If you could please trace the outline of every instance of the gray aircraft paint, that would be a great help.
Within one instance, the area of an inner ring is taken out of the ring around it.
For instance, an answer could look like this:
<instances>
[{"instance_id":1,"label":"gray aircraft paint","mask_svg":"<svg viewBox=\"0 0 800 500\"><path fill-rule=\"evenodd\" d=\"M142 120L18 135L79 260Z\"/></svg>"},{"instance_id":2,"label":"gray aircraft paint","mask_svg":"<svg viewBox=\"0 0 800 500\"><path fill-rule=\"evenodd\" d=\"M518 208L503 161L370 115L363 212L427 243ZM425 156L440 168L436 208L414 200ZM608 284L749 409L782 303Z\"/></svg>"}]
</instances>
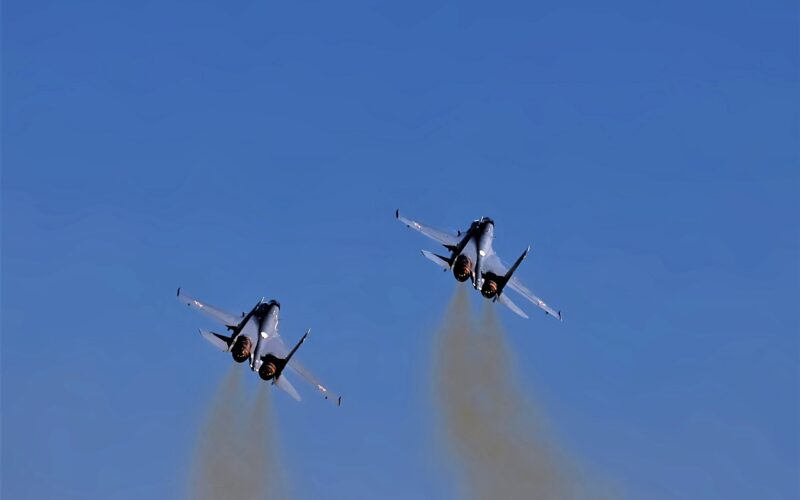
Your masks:
<instances>
[{"instance_id":1,"label":"gray aircraft paint","mask_svg":"<svg viewBox=\"0 0 800 500\"><path fill-rule=\"evenodd\" d=\"M266 305L262 311L257 311L255 315L255 319L258 325L255 347L251 364L251 370L257 372L261 366L263 357L271 353L269 344L271 340L277 338L280 306L273 302Z\"/></svg>"},{"instance_id":2,"label":"gray aircraft paint","mask_svg":"<svg viewBox=\"0 0 800 500\"><path fill-rule=\"evenodd\" d=\"M488 217L483 217L472 222L466 231L451 232L438 229L407 218L397 210L395 216L400 222L442 245L447 249L449 256L443 256L423 249L424 256L446 270L452 270L458 256L463 255L469 258L474 264L471 275L473 287L481 292L486 278L489 277L495 282L497 293L485 297L490 300L501 302L516 314L527 319L527 314L516 305L504 292L505 288L513 290L548 314L562 321L561 312L555 310L534 294L514 275L517 270L518 263L522 262L530 251L530 247L517 259L517 263L510 268L504 264L493 249L494 233L494 221Z\"/></svg>"},{"instance_id":3,"label":"gray aircraft paint","mask_svg":"<svg viewBox=\"0 0 800 500\"><path fill-rule=\"evenodd\" d=\"M250 339L252 349L248 365L252 372L257 372L262 365L264 356L272 355L283 360L293 351L284 344L279 332L279 322L280 303L274 299L266 303L262 298L247 314L234 315L205 302L195 299L178 288L177 299L182 303L205 314L223 325L227 333L216 333L200 329L201 336L223 352L229 353L236 339L241 336ZM341 405L341 397L331 391L294 357L284 365L287 369L306 381L326 399L338 405ZM270 381L299 402L300 396L283 370L278 379L273 379ZM302 344L308 334L310 329L295 346L295 350ZM230 343L227 347L221 338L229 339Z\"/></svg>"}]
</instances>

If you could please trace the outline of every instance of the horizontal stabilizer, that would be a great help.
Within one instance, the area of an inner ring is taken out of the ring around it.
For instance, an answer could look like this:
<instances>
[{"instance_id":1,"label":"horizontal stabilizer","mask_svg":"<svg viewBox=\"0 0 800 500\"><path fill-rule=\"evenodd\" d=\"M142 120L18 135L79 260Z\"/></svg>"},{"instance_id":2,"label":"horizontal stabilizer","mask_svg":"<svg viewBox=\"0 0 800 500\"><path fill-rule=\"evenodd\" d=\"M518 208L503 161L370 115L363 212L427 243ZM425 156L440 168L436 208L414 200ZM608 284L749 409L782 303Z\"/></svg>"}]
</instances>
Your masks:
<instances>
[{"instance_id":1,"label":"horizontal stabilizer","mask_svg":"<svg viewBox=\"0 0 800 500\"><path fill-rule=\"evenodd\" d=\"M505 305L515 313L523 318L527 319L530 317L507 297L507 296L503 294L498 297L499 302Z\"/></svg>"},{"instance_id":2,"label":"horizontal stabilizer","mask_svg":"<svg viewBox=\"0 0 800 500\"><path fill-rule=\"evenodd\" d=\"M422 254L428 259L446 270L449 269L452 263L452 260L448 258L431 252L426 250L422 250Z\"/></svg>"},{"instance_id":3,"label":"horizontal stabilizer","mask_svg":"<svg viewBox=\"0 0 800 500\"><path fill-rule=\"evenodd\" d=\"M278 379L277 378L276 385L286 392L294 399L301 402L301 398L298 392L285 376Z\"/></svg>"},{"instance_id":4,"label":"horizontal stabilizer","mask_svg":"<svg viewBox=\"0 0 800 500\"><path fill-rule=\"evenodd\" d=\"M232 342L232 338L224 335L209 331L205 330L200 330L200 334L210 343L216 347L220 350L225 352L228 351Z\"/></svg>"}]
</instances>

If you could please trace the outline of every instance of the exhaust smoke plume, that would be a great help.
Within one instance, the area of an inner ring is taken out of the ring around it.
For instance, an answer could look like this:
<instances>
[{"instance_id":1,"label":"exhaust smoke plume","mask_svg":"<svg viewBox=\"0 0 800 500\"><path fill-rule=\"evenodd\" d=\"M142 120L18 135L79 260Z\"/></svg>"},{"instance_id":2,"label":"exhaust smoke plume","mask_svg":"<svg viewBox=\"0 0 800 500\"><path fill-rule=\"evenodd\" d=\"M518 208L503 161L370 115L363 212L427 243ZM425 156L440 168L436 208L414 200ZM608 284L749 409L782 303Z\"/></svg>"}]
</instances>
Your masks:
<instances>
[{"instance_id":1,"label":"exhaust smoke plume","mask_svg":"<svg viewBox=\"0 0 800 500\"><path fill-rule=\"evenodd\" d=\"M440 409L443 431L450 449L458 458L463 468L466 496L478 499L514 499L537 500L562 499L591 496L581 491L580 480L560 456L548 438L542 418L537 409L524 395L525 391L517 385L504 333L496 315L495 304L485 301L482 321L475 322L471 317L466 287L459 286L447 310L443 323L437 335L433 366L436 396Z\"/></svg>"},{"instance_id":2,"label":"exhaust smoke plume","mask_svg":"<svg viewBox=\"0 0 800 500\"><path fill-rule=\"evenodd\" d=\"M197 500L259 500L286 497L286 482L277 459L279 452L274 432L275 425L269 396L269 388L259 385L255 397L246 395L243 388L241 366L232 364L213 398L204 424L200 430L189 491L189 498Z\"/></svg>"}]
</instances>

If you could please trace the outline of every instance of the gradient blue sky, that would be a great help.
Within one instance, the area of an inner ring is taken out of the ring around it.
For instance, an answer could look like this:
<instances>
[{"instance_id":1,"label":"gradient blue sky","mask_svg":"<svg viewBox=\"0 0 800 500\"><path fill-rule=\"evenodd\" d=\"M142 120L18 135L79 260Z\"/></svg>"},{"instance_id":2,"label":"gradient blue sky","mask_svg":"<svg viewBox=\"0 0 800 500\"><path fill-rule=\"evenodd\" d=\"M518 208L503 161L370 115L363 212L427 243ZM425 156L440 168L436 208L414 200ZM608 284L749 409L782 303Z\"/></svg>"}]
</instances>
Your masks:
<instances>
[{"instance_id":1,"label":"gradient blue sky","mask_svg":"<svg viewBox=\"0 0 800 500\"><path fill-rule=\"evenodd\" d=\"M565 312L563 324L536 313L528 322L502 312L524 381L546 412L559 441L591 474L615 485L628 498L787 499L800 497L800 385L798 337L798 2L519 2L59 2L4 1L2 16L3 96L2 243L2 497L12 499L181 498L200 417L229 362L200 339L195 329L210 324L174 301L175 286L237 312L265 295L283 302L282 334L293 340L309 325L315 332L300 354L319 376L346 396L338 410L310 396L303 405L276 395L283 450L299 498L456 498L459 487L437 446L428 383L432 332L455 285L417 252L433 246L392 219L395 208L432 224L455 229L484 214L496 218L497 250L509 260L530 243L535 249L518 274L538 294Z\"/></svg>"}]
</instances>

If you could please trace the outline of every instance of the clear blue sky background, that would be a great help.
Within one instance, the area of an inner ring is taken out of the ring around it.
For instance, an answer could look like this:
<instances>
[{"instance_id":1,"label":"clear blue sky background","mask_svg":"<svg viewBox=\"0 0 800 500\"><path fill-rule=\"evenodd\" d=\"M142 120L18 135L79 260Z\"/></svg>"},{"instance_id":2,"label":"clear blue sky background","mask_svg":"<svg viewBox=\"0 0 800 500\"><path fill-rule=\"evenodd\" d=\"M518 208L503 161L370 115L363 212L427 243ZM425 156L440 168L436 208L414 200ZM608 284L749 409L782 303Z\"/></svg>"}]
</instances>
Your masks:
<instances>
[{"instance_id":1,"label":"clear blue sky background","mask_svg":"<svg viewBox=\"0 0 800 500\"><path fill-rule=\"evenodd\" d=\"M315 330L301 357L346 398L339 410L309 395L304 405L276 395L283 451L299 498L456 498L459 490L436 445L427 380L432 333L455 284L417 253L433 246L393 220L395 207L429 223L455 229L484 214L497 220L497 250L509 260L530 243L535 249L518 274L541 296L565 312L563 324L536 313L528 322L502 312L524 381L546 411L561 444L591 473L616 484L628 498L797 499L800 461L798 343L798 4L788 1L635 2L294 2L3 2L2 353L2 498L182 498L196 433L205 407L229 362L195 334L207 321L174 301L176 286L237 312L265 295L283 301L283 335L295 339L309 326Z\"/></svg>"}]
</instances>

